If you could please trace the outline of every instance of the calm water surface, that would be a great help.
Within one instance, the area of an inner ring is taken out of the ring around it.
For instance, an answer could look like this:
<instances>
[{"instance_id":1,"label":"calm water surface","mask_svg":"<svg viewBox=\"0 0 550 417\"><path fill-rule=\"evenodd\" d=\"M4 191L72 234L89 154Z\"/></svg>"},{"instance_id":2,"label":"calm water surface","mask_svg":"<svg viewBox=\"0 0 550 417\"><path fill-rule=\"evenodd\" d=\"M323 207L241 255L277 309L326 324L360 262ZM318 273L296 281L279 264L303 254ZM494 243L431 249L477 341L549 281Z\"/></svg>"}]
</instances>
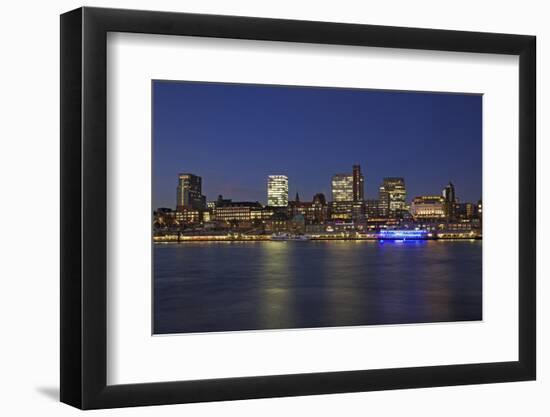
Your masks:
<instances>
[{"instance_id":1,"label":"calm water surface","mask_svg":"<svg viewBox=\"0 0 550 417\"><path fill-rule=\"evenodd\" d=\"M318 327L478 320L482 320L482 241L426 241L402 242L349 241L310 241L306 242L188 242L177 244L154 244L154 330L155 334Z\"/></svg>"}]
</instances>

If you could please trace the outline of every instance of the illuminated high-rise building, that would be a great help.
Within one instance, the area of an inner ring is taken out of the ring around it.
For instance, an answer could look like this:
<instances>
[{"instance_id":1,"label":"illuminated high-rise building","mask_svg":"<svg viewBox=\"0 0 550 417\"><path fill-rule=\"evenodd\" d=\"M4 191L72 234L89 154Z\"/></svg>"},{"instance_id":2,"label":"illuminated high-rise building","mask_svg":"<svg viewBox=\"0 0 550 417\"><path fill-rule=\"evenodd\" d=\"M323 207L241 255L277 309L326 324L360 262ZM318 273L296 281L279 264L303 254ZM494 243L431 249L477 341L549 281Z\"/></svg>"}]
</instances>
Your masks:
<instances>
[{"instance_id":1,"label":"illuminated high-rise building","mask_svg":"<svg viewBox=\"0 0 550 417\"><path fill-rule=\"evenodd\" d=\"M353 176L353 202L362 202L364 199L364 178L361 173L361 169L360 165L353 165L352 178Z\"/></svg>"},{"instance_id":2,"label":"illuminated high-rise building","mask_svg":"<svg viewBox=\"0 0 550 417\"><path fill-rule=\"evenodd\" d=\"M455 211L456 207L455 206L456 202L455 189L453 184L451 182L442 190L442 195L445 201L445 214L448 220L455 220Z\"/></svg>"},{"instance_id":3,"label":"illuminated high-rise building","mask_svg":"<svg viewBox=\"0 0 550 417\"><path fill-rule=\"evenodd\" d=\"M202 194L202 180L200 176L188 173L182 173L178 175L177 198L177 205L176 203L177 210L181 210L185 208L204 209L206 205L206 198Z\"/></svg>"},{"instance_id":4,"label":"illuminated high-rise building","mask_svg":"<svg viewBox=\"0 0 550 417\"><path fill-rule=\"evenodd\" d=\"M354 201L353 175L347 174L337 174L332 177L332 202L350 202Z\"/></svg>"},{"instance_id":5,"label":"illuminated high-rise building","mask_svg":"<svg viewBox=\"0 0 550 417\"><path fill-rule=\"evenodd\" d=\"M288 177L284 175L269 175L267 183L267 202L268 206L277 207L288 207Z\"/></svg>"},{"instance_id":6,"label":"illuminated high-rise building","mask_svg":"<svg viewBox=\"0 0 550 417\"><path fill-rule=\"evenodd\" d=\"M381 214L384 216L393 216L401 214L406 210L406 188L404 179L399 177L388 177L383 179L383 183L379 189L379 203Z\"/></svg>"},{"instance_id":7,"label":"illuminated high-rise building","mask_svg":"<svg viewBox=\"0 0 550 417\"><path fill-rule=\"evenodd\" d=\"M332 201L330 204L330 217L334 220L351 220L352 216L353 200L354 197L353 174L337 174L332 177L331 186L332 184Z\"/></svg>"}]
</instances>

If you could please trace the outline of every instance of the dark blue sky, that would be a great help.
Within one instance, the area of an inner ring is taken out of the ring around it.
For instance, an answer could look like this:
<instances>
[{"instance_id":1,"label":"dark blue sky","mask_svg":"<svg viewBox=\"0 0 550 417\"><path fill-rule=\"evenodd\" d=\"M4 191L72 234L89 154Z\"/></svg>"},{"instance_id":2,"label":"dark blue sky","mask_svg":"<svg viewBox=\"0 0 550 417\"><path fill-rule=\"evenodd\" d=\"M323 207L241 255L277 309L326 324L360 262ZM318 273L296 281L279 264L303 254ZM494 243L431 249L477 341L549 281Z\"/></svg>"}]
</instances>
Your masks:
<instances>
[{"instance_id":1,"label":"dark blue sky","mask_svg":"<svg viewBox=\"0 0 550 417\"><path fill-rule=\"evenodd\" d=\"M315 193L322 192L330 199L330 180L334 173L351 172L353 164L360 163L365 180L366 198L378 198L378 189L383 177L397 176L406 178L407 202L417 195L438 194L449 181L453 182L460 201L476 201L481 198L482 174L482 97L478 95L404 92L331 88L270 86L259 85L153 81L153 207L175 207L178 172L190 172L202 177L204 194L212 201L221 193L225 198L266 202L266 180L268 174L286 174L289 178L289 193L291 200L298 191L302 201L310 201Z\"/></svg>"}]
</instances>

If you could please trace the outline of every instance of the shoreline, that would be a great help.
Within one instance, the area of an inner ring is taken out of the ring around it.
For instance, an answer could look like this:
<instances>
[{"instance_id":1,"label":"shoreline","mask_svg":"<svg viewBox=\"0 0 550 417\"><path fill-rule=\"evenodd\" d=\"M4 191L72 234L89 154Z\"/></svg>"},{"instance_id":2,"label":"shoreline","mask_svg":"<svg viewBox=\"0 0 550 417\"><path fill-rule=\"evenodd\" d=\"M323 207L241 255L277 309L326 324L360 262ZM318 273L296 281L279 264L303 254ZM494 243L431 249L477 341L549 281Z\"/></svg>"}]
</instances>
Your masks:
<instances>
[{"instance_id":1,"label":"shoreline","mask_svg":"<svg viewBox=\"0 0 550 417\"><path fill-rule=\"evenodd\" d=\"M406 239L382 239L375 237L312 237L304 240L290 239L284 240L272 239L271 236L261 237L257 236L253 237L239 237L217 236L189 237L153 237L153 243L182 243L205 242L296 242L305 243L311 241L357 241L382 242L389 241L396 242L411 241L468 241L477 240L481 241L483 237L477 236L467 236L459 237L455 236L449 237L436 237L428 238Z\"/></svg>"}]
</instances>

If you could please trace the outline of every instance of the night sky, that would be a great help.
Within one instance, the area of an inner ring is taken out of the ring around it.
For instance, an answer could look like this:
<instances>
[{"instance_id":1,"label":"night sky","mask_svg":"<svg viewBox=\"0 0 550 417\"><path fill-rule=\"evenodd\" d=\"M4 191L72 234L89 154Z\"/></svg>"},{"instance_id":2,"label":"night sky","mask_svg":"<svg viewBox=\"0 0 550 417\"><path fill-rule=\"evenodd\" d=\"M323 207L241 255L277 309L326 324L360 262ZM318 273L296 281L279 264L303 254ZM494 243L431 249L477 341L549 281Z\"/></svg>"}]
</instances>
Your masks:
<instances>
[{"instance_id":1,"label":"night sky","mask_svg":"<svg viewBox=\"0 0 550 417\"><path fill-rule=\"evenodd\" d=\"M351 173L353 164L360 164L365 178L365 192L368 199L378 198L378 189L383 177L405 177L408 203L415 195L437 195L450 180L455 184L456 193L461 202L476 202L481 198L482 176L482 97L478 95L402 92L375 90L186 82L153 81L153 207L175 207L178 172L189 172L202 177L203 191L208 200L215 200L219 194L237 201L259 201L266 204L267 175L282 174L289 176L289 200L298 192L302 201L310 201L315 193L322 192L331 200L330 180L334 173Z\"/></svg>"}]
</instances>

